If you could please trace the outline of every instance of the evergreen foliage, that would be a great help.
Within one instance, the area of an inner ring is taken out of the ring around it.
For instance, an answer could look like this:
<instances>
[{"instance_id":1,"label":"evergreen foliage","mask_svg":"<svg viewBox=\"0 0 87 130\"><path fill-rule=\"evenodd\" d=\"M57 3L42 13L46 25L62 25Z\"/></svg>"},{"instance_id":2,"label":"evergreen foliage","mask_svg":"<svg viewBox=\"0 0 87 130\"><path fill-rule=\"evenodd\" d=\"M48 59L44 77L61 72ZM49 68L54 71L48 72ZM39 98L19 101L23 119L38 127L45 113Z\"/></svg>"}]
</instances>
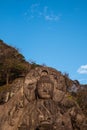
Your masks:
<instances>
[{"instance_id":1,"label":"evergreen foliage","mask_svg":"<svg viewBox=\"0 0 87 130\"><path fill-rule=\"evenodd\" d=\"M0 41L0 85L2 85L6 83L8 86L9 82L10 82L16 78L26 74L29 68L29 63L25 61L25 59L23 55L19 53L19 51L17 49L10 46L6 44L1 40Z\"/></svg>"}]
</instances>

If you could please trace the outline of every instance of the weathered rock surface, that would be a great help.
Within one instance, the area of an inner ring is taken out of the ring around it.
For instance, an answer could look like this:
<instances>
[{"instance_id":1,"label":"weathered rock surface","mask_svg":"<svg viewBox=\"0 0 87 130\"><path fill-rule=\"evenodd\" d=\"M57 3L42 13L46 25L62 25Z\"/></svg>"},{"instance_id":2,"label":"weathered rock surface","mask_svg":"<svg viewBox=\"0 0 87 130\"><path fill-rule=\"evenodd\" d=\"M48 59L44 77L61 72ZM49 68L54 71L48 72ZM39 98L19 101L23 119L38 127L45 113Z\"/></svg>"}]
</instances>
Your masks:
<instances>
[{"instance_id":1,"label":"weathered rock surface","mask_svg":"<svg viewBox=\"0 0 87 130\"><path fill-rule=\"evenodd\" d=\"M7 90L9 91L3 91L0 95L0 130L87 130L87 124L85 116L78 105L72 97L67 91L67 85L64 76L59 72L51 68L45 67L38 67L33 70L30 71L25 78L15 80L11 85L11 87Z\"/></svg>"}]
</instances>

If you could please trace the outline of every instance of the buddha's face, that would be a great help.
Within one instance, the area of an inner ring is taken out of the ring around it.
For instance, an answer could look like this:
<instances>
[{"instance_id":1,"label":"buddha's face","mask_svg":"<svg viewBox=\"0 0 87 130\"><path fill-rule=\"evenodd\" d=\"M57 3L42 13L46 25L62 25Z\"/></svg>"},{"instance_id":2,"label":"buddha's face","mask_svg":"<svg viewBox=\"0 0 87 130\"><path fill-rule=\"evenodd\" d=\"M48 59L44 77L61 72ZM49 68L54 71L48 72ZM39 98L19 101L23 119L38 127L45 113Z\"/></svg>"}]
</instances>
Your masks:
<instances>
[{"instance_id":1,"label":"buddha's face","mask_svg":"<svg viewBox=\"0 0 87 130\"><path fill-rule=\"evenodd\" d=\"M48 99L52 97L53 93L53 87L51 83L40 83L40 85L38 87L38 94L40 98L44 99Z\"/></svg>"}]
</instances>

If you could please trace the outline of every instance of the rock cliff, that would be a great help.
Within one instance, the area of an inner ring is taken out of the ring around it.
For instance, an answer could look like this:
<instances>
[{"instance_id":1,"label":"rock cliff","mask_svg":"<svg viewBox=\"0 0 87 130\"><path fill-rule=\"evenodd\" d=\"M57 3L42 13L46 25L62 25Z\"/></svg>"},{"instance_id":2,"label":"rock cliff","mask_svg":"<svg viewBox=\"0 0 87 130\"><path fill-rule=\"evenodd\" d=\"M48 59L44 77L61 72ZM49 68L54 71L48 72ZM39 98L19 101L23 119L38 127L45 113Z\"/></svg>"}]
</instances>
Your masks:
<instances>
[{"instance_id":1,"label":"rock cliff","mask_svg":"<svg viewBox=\"0 0 87 130\"><path fill-rule=\"evenodd\" d=\"M87 130L87 127L86 120L85 116L77 103L67 90L67 87L65 79L63 75L59 72L54 69L46 67L35 67L37 68L31 70L26 76L25 78L20 78L15 80L8 89L8 90L2 92L0 96L0 130L49 130Z\"/></svg>"},{"instance_id":2,"label":"rock cliff","mask_svg":"<svg viewBox=\"0 0 87 130\"><path fill-rule=\"evenodd\" d=\"M39 66L36 64L29 64L29 67L26 75L22 76L19 75L22 74L22 69L20 71L17 68L23 68L25 67L25 63L23 59L23 56L21 54L20 61L21 65L15 68L14 64L9 66L9 62L7 62L7 58L8 60L10 57L6 55L9 54L9 46L7 46L0 41L0 63L1 67L0 69L1 75L0 80L0 84L5 86L0 86L0 130L87 130L87 118L86 114L82 110L78 103L77 98L75 95L81 88L81 86L77 80L76 81L72 81L67 75L63 75L61 72L49 67ZM3 70L10 70L9 72L7 71L10 75L10 79L11 77L11 72L13 75L13 69L15 70L14 76L14 77L7 85L5 79L2 79L6 77L3 73L5 71L1 72L3 67ZM13 51L11 51L12 56L10 60L11 62L13 58L15 58L16 54L19 55L17 51L14 53L15 50L10 47ZM4 69L4 63L8 63L8 68ZM4 61L2 57L5 55L5 59ZM85 93L85 99L87 99L87 95ZM4 54L2 50L2 49L4 49ZM86 111L86 106L84 108ZM16 63L19 63L17 60ZM23 66L22 64L21 62L23 62ZM16 78L15 76L16 74L17 76Z\"/></svg>"}]
</instances>

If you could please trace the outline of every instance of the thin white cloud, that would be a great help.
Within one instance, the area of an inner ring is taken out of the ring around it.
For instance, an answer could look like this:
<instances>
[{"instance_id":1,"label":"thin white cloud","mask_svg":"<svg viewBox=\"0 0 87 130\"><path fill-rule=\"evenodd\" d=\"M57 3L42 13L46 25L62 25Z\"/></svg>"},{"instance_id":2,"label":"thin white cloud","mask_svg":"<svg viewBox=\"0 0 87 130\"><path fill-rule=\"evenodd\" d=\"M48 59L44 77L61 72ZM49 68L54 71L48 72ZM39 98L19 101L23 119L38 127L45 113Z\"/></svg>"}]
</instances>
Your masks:
<instances>
[{"instance_id":1,"label":"thin white cloud","mask_svg":"<svg viewBox=\"0 0 87 130\"><path fill-rule=\"evenodd\" d=\"M76 71L80 74L87 74L87 65L84 65L80 66L80 68Z\"/></svg>"},{"instance_id":2,"label":"thin white cloud","mask_svg":"<svg viewBox=\"0 0 87 130\"><path fill-rule=\"evenodd\" d=\"M60 14L58 15L54 14L52 10L49 10L48 6L44 6L43 12L43 16L46 21L59 21L61 16Z\"/></svg>"},{"instance_id":3,"label":"thin white cloud","mask_svg":"<svg viewBox=\"0 0 87 130\"><path fill-rule=\"evenodd\" d=\"M54 15L45 15L44 19L45 17L45 20L50 21L56 21L60 20L60 16Z\"/></svg>"},{"instance_id":4,"label":"thin white cloud","mask_svg":"<svg viewBox=\"0 0 87 130\"><path fill-rule=\"evenodd\" d=\"M38 18L42 18L47 21L55 21L53 22L58 21L59 21L61 16L62 15L53 13L53 10L50 10L48 6L41 6L40 4L36 3L37 4L32 4L30 7L24 14L26 16L30 19Z\"/></svg>"}]
</instances>

